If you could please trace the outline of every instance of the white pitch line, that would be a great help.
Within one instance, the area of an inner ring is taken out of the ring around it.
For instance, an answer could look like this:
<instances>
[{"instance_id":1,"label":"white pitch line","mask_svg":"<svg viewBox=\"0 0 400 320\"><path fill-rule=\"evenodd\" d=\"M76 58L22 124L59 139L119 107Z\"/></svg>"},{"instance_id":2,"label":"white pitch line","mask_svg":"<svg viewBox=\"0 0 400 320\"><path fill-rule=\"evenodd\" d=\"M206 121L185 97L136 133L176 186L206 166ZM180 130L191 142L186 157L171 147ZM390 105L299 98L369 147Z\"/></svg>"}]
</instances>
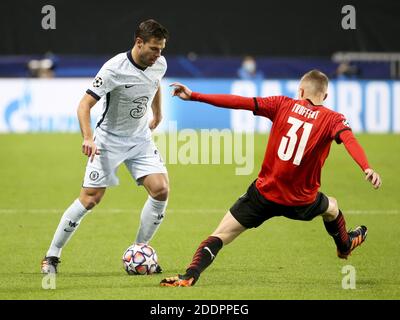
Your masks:
<instances>
[{"instance_id":1,"label":"white pitch line","mask_svg":"<svg viewBox=\"0 0 400 320\"><path fill-rule=\"evenodd\" d=\"M379 214L399 214L400 212L399 210L394 210L396 209L390 210L374 209L376 210L346 210L342 213L347 214L355 215L360 214L372 214L370 215Z\"/></svg>"},{"instance_id":2,"label":"white pitch line","mask_svg":"<svg viewBox=\"0 0 400 320\"><path fill-rule=\"evenodd\" d=\"M4 208L0 208L0 214L13 214L22 213L33 214L62 213L66 210L64 209L53 209L49 208L35 209L22 209ZM391 215L395 215L400 213L400 211L395 209L391 210L373 209L369 210L344 210L342 213L352 215L378 215L382 214ZM208 209L205 208L201 209L192 209L186 208L184 209L167 209L168 212L175 213L185 213L189 212L196 213L225 213L229 208L221 209L214 209L216 208ZM119 214L117 213L136 212L141 212L141 209L125 209L117 208L111 209L95 208L92 212L107 213L112 213Z\"/></svg>"}]
</instances>

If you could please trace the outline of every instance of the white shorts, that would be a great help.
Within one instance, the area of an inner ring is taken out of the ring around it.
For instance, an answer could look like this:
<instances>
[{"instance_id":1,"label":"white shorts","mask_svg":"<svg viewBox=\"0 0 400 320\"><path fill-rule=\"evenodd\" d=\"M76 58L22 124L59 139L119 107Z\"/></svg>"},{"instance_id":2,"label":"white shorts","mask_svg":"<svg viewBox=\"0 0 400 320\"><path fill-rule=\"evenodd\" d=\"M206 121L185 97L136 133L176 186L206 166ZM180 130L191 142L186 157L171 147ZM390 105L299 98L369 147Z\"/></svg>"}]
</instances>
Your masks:
<instances>
[{"instance_id":1,"label":"white shorts","mask_svg":"<svg viewBox=\"0 0 400 320\"><path fill-rule=\"evenodd\" d=\"M84 178L83 187L92 187L94 188L114 186L119 184L119 180L117 176L117 170L120 165L124 163L131 175L136 181L138 185L142 183L139 179L150 174L161 173L167 174L167 170L160 154L153 141L147 139L140 141L132 142L132 138L115 136L107 133L97 127L95 135L95 143L100 153L99 155L95 155L93 162L88 161Z\"/></svg>"}]
</instances>

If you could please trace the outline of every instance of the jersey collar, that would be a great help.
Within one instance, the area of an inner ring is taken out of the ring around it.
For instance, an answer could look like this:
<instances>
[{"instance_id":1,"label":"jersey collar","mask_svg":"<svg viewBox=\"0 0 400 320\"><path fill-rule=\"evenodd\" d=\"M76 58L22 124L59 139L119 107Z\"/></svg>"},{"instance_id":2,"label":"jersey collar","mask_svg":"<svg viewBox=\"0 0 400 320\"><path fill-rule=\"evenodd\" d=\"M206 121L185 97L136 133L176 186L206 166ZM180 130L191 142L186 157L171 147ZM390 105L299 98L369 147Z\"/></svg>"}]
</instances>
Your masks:
<instances>
[{"instance_id":1,"label":"jersey collar","mask_svg":"<svg viewBox=\"0 0 400 320\"><path fill-rule=\"evenodd\" d=\"M143 67L137 64L133 59L132 54L130 49L128 52L127 50L127 57L130 62L137 68L143 71L144 71L148 68L144 67Z\"/></svg>"},{"instance_id":2,"label":"jersey collar","mask_svg":"<svg viewBox=\"0 0 400 320\"><path fill-rule=\"evenodd\" d=\"M320 105L315 105L311 100L307 98L306 100L313 106L322 106Z\"/></svg>"}]
</instances>

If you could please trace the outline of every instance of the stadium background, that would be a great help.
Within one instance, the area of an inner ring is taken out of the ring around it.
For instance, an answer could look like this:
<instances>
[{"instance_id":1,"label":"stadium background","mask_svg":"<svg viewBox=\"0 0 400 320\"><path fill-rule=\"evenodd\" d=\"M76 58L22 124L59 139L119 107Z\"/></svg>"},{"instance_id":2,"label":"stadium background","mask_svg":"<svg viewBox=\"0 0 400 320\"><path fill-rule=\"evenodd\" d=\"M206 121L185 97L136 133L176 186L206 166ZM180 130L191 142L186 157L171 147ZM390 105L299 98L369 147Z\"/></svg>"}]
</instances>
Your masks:
<instances>
[{"instance_id":1,"label":"stadium background","mask_svg":"<svg viewBox=\"0 0 400 320\"><path fill-rule=\"evenodd\" d=\"M80 141L76 107L82 95L103 63L115 54L128 50L132 46L134 30L138 22L151 17L158 20L169 29L171 36L164 53L169 65L163 85L164 122L157 132L168 132L170 121L175 121L178 129L230 128L236 131L257 132L255 158L261 160L269 124L267 120L254 118L246 112L222 110L190 102L184 104L170 97L168 84L173 81L181 81L198 91L232 93L250 96L283 94L295 97L298 78L311 68L319 68L332 78L327 105L345 114L366 149L371 161L382 173L386 186L380 193L374 193L367 187L358 183L359 171L349 159L335 147L327 169L332 171L323 178L332 185L327 189L341 197L352 215L350 221L368 220L382 232L389 226L387 242L394 237L399 214L398 191L394 177L398 176L400 117L400 44L395 35L400 33L400 3L396 1L283 1L262 3L258 1L234 2L222 1L190 3L186 2L137 2L121 0L112 2L60 1L21 1L0 3L0 145L2 149L2 194L0 210L4 222L13 227L2 235L5 245L0 257L14 261L19 277L12 277L9 270L3 270L1 281L1 295L2 299L53 298L135 298L122 291L113 296L108 286L91 295L85 289L98 286L84 274L93 272L92 263L78 275L70 268L80 268L78 262L73 263L73 252L82 251L85 230L80 230L65 251L69 265L62 270L68 275L60 280L59 287L68 286L72 279L71 291L49 295L40 289L36 265L50 240L62 211L75 196L73 192L79 185L85 159L78 160ZM251 177L235 177L231 166L179 166L170 167L172 191L170 206L171 216L155 239L156 249L165 257L173 247L179 262L167 261L163 264L175 273L178 264L184 266L195 246L216 224L225 209L244 191L246 186L257 173L257 164ZM324 287L323 276L318 276L316 287L321 291L311 289L311 277L282 288L277 276L275 291L265 292L265 287L234 295L223 286L211 294L200 291L190 294L168 296L147 288L154 280L144 279L144 299L212 298L260 299L271 298L342 298L340 275L336 275L334 289ZM363 290L343 298L398 298L399 278L394 271L399 262L397 244L381 241L370 247L384 246L386 252L396 253L385 271L379 271L385 264L375 251L371 254L379 260L379 267L372 262ZM124 192L131 185L126 173L122 172L120 191L111 191L98 210L99 221L123 225L122 217L132 219L130 209L140 210L144 193L134 188L129 197ZM25 241L20 236L27 224L35 226L34 231L28 233L31 240L28 271L18 266L9 249L14 245L21 255ZM377 56L360 56L351 61L358 73L345 76L336 75L339 64L337 52L384 53ZM245 55L251 55L257 60L257 68L264 76L256 80L240 79L237 72ZM52 74L43 78L34 77L27 66L29 61L49 58L53 64ZM56 8L56 30L43 30L41 8L48 3ZM344 15L340 10L349 3L356 8L356 30L344 30L340 24ZM195 227L188 225L184 216L190 209L203 211L210 209L208 218L190 217L199 224ZM115 248L121 245L121 240L108 249L110 265L114 266L120 254ZM291 230L290 224L280 221L267 230L279 232L281 222L285 230ZM170 232L187 244L167 244ZM99 267L98 277L104 281L111 269ZM329 242L319 224L317 233L327 241L320 249L325 252ZM254 237L247 235L247 241L265 240L258 229ZM358 199L351 193L355 189L359 195L366 194L367 200ZM101 112L100 103L95 107L93 121ZM114 222L105 212L114 212L118 222ZM195 229L191 237L190 233L175 234L190 228ZM232 250L231 257L225 256L230 265L235 262ZM116 271L111 278L122 286ZM341 181L351 176L356 184ZM312 265L314 274L323 267ZM333 170L339 167L343 169L342 176ZM244 250L242 241L234 250ZM216 185L212 192L206 181ZM222 273L225 269L220 265L215 271ZM244 251L246 257L251 260L252 254ZM139 280L133 279L135 286L141 285ZM302 226L303 233L307 233L307 226ZM291 275L282 271L285 278ZM133 220L137 224L137 212ZM278 262L271 263L278 268Z\"/></svg>"},{"instance_id":2,"label":"stadium background","mask_svg":"<svg viewBox=\"0 0 400 320\"><path fill-rule=\"evenodd\" d=\"M103 63L115 54L128 50L133 42L133 34L137 22L152 17L161 21L170 30L171 38L164 53L168 61L168 70L163 85L165 101L165 125L170 120L177 121L178 128L232 128L239 131L265 131L268 127L267 121L259 125L248 120L245 113L208 109L206 114L197 104L192 107L180 108L180 102L169 97L167 83L184 78L188 84L203 92L228 92L250 96L284 94L296 96L297 78L312 68L319 68L333 79L326 105L345 114L356 132L400 132L400 84L396 81L400 76L400 57L351 61L357 72L346 77L337 75L338 61L333 59L334 54L340 52L400 52L400 43L391 36L400 32L398 18L399 4L395 1L384 1L378 7L376 1L356 1L352 3L356 9L356 29L343 30L341 22L343 18L342 7L348 3L341 1L308 1L300 3L287 1L273 2L262 5L254 1L246 3L245 7L239 2L205 2L197 6L177 2L143 3L139 6L131 1L119 1L114 4L100 4L95 1L74 2L62 1L52 2L56 9L56 30L42 30L41 21L44 16L38 8L50 3L43 1L19 1L17 6L4 2L0 4L3 15L1 20L0 67L1 86L3 92L0 98L0 132L65 131L79 131L74 106ZM28 62L48 57L53 63L54 79L38 81L29 77ZM252 55L256 60L258 69L264 76L257 81L238 82L238 70L245 55ZM102 108L97 108L94 121ZM347 81L334 82L339 78Z\"/></svg>"}]
</instances>

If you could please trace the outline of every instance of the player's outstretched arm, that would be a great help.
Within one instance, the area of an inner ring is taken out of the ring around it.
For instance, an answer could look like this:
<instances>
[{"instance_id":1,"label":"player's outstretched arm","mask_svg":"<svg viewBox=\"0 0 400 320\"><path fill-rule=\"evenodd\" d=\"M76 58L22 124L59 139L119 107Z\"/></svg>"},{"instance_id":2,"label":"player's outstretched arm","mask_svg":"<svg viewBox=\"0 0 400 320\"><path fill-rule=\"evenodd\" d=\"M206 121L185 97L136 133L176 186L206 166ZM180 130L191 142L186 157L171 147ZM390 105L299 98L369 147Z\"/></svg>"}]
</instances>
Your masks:
<instances>
[{"instance_id":1,"label":"player's outstretched arm","mask_svg":"<svg viewBox=\"0 0 400 320\"><path fill-rule=\"evenodd\" d=\"M354 136L351 130L345 130L340 134L340 138L348 152L352 157L358 164L362 169L366 175L365 179L371 183L376 190L381 186L382 182L379 174L372 169L369 165L366 155L363 149Z\"/></svg>"},{"instance_id":2,"label":"player's outstretched arm","mask_svg":"<svg viewBox=\"0 0 400 320\"><path fill-rule=\"evenodd\" d=\"M94 156L100 154L93 140L93 136L92 131L90 125L90 111L92 107L96 104L97 100L90 95L86 93L81 100L78 107L77 113L80 126L83 138L82 149L82 153L89 157L92 162L94 157Z\"/></svg>"},{"instance_id":3,"label":"player's outstretched arm","mask_svg":"<svg viewBox=\"0 0 400 320\"><path fill-rule=\"evenodd\" d=\"M178 82L176 82L169 85L173 87L172 96L176 96L184 100L190 100L202 102L210 104L219 107L233 109L242 109L247 110L254 111L256 107L256 99L234 95L226 94L206 94L195 92L191 90L186 86Z\"/></svg>"}]
</instances>

